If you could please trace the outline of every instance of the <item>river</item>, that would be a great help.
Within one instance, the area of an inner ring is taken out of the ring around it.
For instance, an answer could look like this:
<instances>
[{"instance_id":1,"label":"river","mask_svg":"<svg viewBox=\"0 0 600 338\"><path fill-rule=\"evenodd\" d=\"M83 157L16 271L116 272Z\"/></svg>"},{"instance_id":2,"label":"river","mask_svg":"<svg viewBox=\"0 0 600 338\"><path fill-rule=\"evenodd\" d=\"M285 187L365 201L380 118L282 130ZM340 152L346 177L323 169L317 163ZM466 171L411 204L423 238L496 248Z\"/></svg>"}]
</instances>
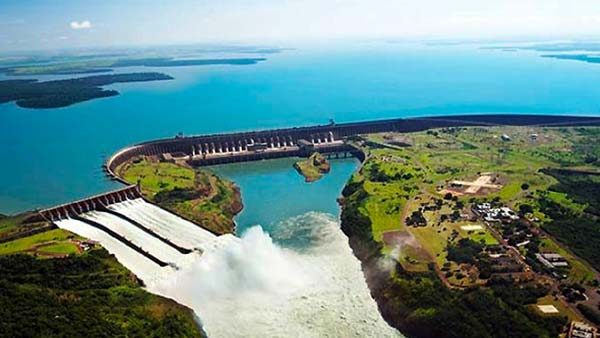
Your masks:
<instances>
[{"instance_id":1,"label":"river","mask_svg":"<svg viewBox=\"0 0 600 338\"><path fill-rule=\"evenodd\" d=\"M236 219L237 231L241 241L215 251L207 252L193 265L177 273L157 290L193 307L201 319L205 330L212 337L396 337L401 335L383 320L365 282L360 263L353 254L339 225L339 208L336 201L346 181L358 166L357 159L332 160L332 170L319 181L307 184L292 166L295 159L283 159L218 166L210 169L222 176L234 180L240 188L245 206L243 211Z\"/></svg>"}]
</instances>

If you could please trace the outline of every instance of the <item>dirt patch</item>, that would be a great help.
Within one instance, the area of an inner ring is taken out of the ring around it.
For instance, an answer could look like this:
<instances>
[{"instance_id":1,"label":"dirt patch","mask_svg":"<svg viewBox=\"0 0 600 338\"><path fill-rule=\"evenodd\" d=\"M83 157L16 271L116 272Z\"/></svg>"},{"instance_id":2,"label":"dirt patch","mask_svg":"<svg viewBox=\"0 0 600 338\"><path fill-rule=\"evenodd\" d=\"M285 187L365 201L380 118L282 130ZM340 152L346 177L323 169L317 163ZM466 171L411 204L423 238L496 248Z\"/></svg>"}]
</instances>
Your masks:
<instances>
[{"instance_id":1,"label":"dirt patch","mask_svg":"<svg viewBox=\"0 0 600 338\"><path fill-rule=\"evenodd\" d=\"M438 192L442 194L450 193L457 196L468 195L485 195L491 192L500 190L503 186L500 181L498 176L490 173L482 173L479 177L472 181L456 180L450 181L449 186Z\"/></svg>"}]
</instances>

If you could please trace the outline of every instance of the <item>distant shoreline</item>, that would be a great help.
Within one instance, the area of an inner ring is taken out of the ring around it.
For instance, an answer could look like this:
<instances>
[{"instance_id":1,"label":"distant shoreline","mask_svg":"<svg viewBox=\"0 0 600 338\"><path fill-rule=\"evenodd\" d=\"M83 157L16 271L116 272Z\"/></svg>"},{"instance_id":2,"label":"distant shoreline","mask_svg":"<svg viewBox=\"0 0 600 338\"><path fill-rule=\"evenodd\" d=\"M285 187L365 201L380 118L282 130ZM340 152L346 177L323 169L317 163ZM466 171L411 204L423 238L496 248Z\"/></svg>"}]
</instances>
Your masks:
<instances>
[{"instance_id":1,"label":"distant shoreline","mask_svg":"<svg viewBox=\"0 0 600 338\"><path fill-rule=\"evenodd\" d=\"M116 83L158 81L175 79L169 75L156 72L142 72L136 73L93 75L83 77L39 82L37 79L10 79L0 81L0 104L15 101L20 108L43 109L62 108L75 104L99 98L116 96L120 93L115 90L106 90L101 87ZM0 68L0 73L17 77L47 75L73 75L107 73L113 72L113 68L130 67L155 67L159 68L193 66L224 65L251 65L268 60L264 58L239 58L205 59L145 58L139 59L121 59L110 61L92 61L84 65L72 63L41 65L29 65Z\"/></svg>"},{"instance_id":2,"label":"distant shoreline","mask_svg":"<svg viewBox=\"0 0 600 338\"><path fill-rule=\"evenodd\" d=\"M175 78L162 73L151 72L149 73L134 73L88 76L87 77L48 81L40 82L31 79L17 80L8 80L0 81L0 104L14 101L21 108L43 109L60 108L69 106L74 104L99 98L108 97L119 95L119 92L115 90L106 90L101 87L116 83L139 82L170 80Z\"/></svg>"}]
</instances>

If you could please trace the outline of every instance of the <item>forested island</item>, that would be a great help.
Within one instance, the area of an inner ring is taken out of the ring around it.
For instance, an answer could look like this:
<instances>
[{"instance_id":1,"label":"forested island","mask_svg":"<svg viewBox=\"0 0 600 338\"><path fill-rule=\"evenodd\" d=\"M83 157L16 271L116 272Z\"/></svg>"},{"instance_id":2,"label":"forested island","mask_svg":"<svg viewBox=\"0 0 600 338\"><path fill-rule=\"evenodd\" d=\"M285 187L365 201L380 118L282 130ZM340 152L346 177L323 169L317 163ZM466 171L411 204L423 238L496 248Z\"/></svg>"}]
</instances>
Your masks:
<instances>
[{"instance_id":1,"label":"forested island","mask_svg":"<svg viewBox=\"0 0 600 338\"><path fill-rule=\"evenodd\" d=\"M174 79L170 76L165 74L153 72L147 73L134 73L107 75L100 75L69 79L48 81L40 82L36 80L8 80L0 81L0 104L15 101L18 106L25 108L31 108L40 109L65 107L77 103L94 99L119 95L119 91L103 89L102 86L118 83L169 80Z\"/></svg>"}]
</instances>

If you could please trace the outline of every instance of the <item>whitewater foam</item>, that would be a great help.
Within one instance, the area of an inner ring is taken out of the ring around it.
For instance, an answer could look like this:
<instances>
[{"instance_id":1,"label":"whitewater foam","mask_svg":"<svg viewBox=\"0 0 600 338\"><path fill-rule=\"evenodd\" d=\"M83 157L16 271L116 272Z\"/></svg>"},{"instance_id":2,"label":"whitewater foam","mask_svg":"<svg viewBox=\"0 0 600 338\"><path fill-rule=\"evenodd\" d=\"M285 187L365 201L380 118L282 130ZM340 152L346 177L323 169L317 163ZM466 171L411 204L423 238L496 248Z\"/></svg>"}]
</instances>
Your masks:
<instances>
[{"instance_id":1,"label":"whitewater foam","mask_svg":"<svg viewBox=\"0 0 600 338\"><path fill-rule=\"evenodd\" d=\"M285 220L273 227L270 235L259 226L251 227L239 238L230 235L218 236L204 234L200 228L197 237L192 234L194 229L160 208L149 208L144 204L135 202L115 207L121 212L133 216L153 230L176 240L178 229L183 230L179 236L188 245L203 247L202 255L194 254L183 255L163 250L164 243L158 242L134 226L107 213L96 212L85 215L122 233L131 240L152 253L178 263L179 271L169 266L162 268L104 232L78 220L64 220L57 223L60 227L98 241L124 265L142 279L150 292L172 298L194 310L201 320L205 331L212 337L389 337L401 335L383 320L365 282L360 263L354 256L337 220L329 214L311 212Z\"/></svg>"},{"instance_id":2,"label":"whitewater foam","mask_svg":"<svg viewBox=\"0 0 600 338\"><path fill-rule=\"evenodd\" d=\"M258 226L248 229L239 243L221 249L205 252L202 258L188 268L176 273L173 277L153 287L161 294L167 294L193 308L201 319L205 330L211 337L255 337L259 336L280 337L385 337L399 336L398 332L387 325L379 313L375 302L371 297L362 273L359 261L353 256L347 240L334 217L327 214L312 212L285 220L277 226L272 238L282 242L283 246L276 244L271 237Z\"/></svg>"}]
</instances>

